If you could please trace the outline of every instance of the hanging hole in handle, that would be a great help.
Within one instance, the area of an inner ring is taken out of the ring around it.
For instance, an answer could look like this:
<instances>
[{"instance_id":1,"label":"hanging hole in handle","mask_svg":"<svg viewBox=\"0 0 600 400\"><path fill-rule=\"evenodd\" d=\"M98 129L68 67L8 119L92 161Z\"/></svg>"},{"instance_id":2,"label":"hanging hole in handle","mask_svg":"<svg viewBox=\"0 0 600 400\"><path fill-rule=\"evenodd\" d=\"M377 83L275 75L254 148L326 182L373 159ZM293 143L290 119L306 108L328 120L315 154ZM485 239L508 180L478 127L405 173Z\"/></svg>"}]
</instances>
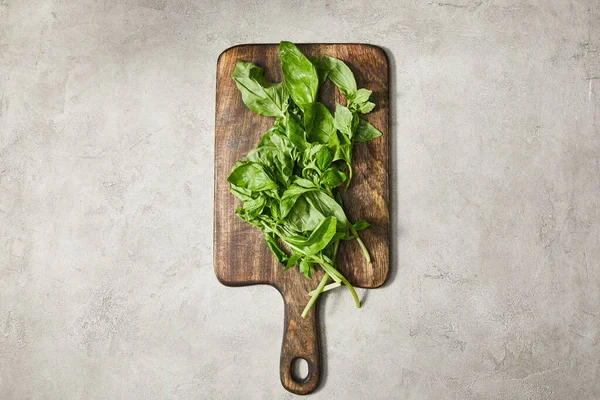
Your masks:
<instances>
[{"instance_id":1,"label":"hanging hole in handle","mask_svg":"<svg viewBox=\"0 0 600 400\"><path fill-rule=\"evenodd\" d=\"M305 383L309 380L310 372L309 363L305 358L297 357L292 360L291 371L292 369L292 377L294 381L301 384Z\"/></svg>"}]
</instances>

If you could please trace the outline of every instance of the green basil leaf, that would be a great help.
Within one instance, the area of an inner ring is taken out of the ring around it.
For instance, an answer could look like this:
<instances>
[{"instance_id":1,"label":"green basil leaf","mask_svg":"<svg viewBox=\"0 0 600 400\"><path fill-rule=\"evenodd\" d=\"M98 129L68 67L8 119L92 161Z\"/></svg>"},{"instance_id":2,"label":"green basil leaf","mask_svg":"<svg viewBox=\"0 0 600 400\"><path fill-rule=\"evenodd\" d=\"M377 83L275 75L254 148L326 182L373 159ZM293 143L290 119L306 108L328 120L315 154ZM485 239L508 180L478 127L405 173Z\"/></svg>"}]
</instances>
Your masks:
<instances>
[{"instance_id":1,"label":"green basil leaf","mask_svg":"<svg viewBox=\"0 0 600 400\"><path fill-rule=\"evenodd\" d=\"M330 112L324 104L317 102L306 105L304 111L304 125L307 133L307 137L309 142L327 143L335 130L334 123L334 119Z\"/></svg>"},{"instance_id":2,"label":"green basil leaf","mask_svg":"<svg viewBox=\"0 0 600 400\"><path fill-rule=\"evenodd\" d=\"M343 200L339 191L335 194L335 199L337 203L341 206L343 206Z\"/></svg>"},{"instance_id":3,"label":"green basil leaf","mask_svg":"<svg viewBox=\"0 0 600 400\"><path fill-rule=\"evenodd\" d=\"M340 148L341 144L339 136L340 135L346 138L347 139L348 138L344 135L336 131L336 133L331 136L327 146L329 148L333 155L333 161L343 159Z\"/></svg>"},{"instance_id":4,"label":"green basil leaf","mask_svg":"<svg viewBox=\"0 0 600 400\"><path fill-rule=\"evenodd\" d=\"M299 177L298 177L294 180L294 184L305 188L317 188L317 187L312 181Z\"/></svg>"},{"instance_id":5,"label":"green basil leaf","mask_svg":"<svg viewBox=\"0 0 600 400\"><path fill-rule=\"evenodd\" d=\"M289 186L291 177L293 172L293 161L289 155L275 147L261 146L263 147L258 147L250 151L247 156L247 160L253 162L261 164L265 169L271 172L271 175L275 175L277 180L286 186Z\"/></svg>"},{"instance_id":6,"label":"green basil leaf","mask_svg":"<svg viewBox=\"0 0 600 400\"><path fill-rule=\"evenodd\" d=\"M282 200L289 198L297 197L300 195L310 191L316 190L319 188L313 187L307 188L294 184L289 187L289 188L285 190L282 196Z\"/></svg>"},{"instance_id":7,"label":"green basil leaf","mask_svg":"<svg viewBox=\"0 0 600 400\"><path fill-rule=\"evenodd\" d=\"M367 142L373 139L382 135L382 133L367 121L361 118L354 138L355 142Z\"/></svg>"},{"instance_id":8,"label":"green basil leaf","mask_svg":"<svg viewBox=\"0 0 600 400\"><path fill-rule=\"evenodd\" d=\"M274 84L267 81L264 77L264 70L254 64L240 61L238 61L232 75L232 77L241 93L243 101L249 109L261 115L268 116L283 116L287 108L288 98L289 97L287 91L282 83Z\"/></svg>"},{"instance_id":9,"label":"green basil leaf","mask_svg":"<svg viewBox=\"0 0 600 400\"><path fill-rule=\"evenodd\" d=\"M301 258L302 256L299 254L292 254L289 258L284 269L285 270L289 269L295 265Z\"/></svg>"},{"instance_id":10,"label":"green basil leaf","mask_svg":"<svg viewBox=\"0 0 600 400\"><path fill-rule=\"evenodd\" d=\"M266 233L265 238L269 248L275 256L279 263L286 265L290 257L286 253L281 247L278 242L276 236L272 233Z\"/></svg>"},{"instance_id":11,"label":"green basil leaf","mask_svg":"<svg viewBox=\"0 0 600 400\"><path fill-rule=\"evenodd\" d=\"M333 154L333 161L344 160L347 166L348 170L348 178L346 188L348 187L352 178L353 174L352 166L351 162L352 160L353 142L344 134L335 132L337 134L332 135L329 142L327 146Z\"/></svg>"},{"instance_id":12,"label":"green basil leaf","mask_svg":"<svg viewBox=\"0 0 600 400\"><path fill-rule=\"evenodd\" d=\"M332 161L332 156L329 150L325 146L321 146L319 150L315 155L315 161L318 168L322 171L326 170L331 164L333 160Z\"/></svg>"},{"instance_id":13,"label":"green basil leaf","mask_svg":"<svg viewBox=\"0 0 600 400\"><path fill-rule=\"evenodd\" d=\"M360 120L360 118L357 112L353 112L352 115L353 113L352 127L351 127L353 135L355 134L359 124Z\"/></svg>"},{"instance_id":14,"label":"green basil leaf","mask_svg":"<svg viewBox=\"0 0 600 400\"><path fill-rule=\"evenodd\" d=\"M357 90L356 81L354 75L348 66L342 61L332 57L324 56L322 59L324 64L328 67L328 77L340 90L344 94L346 98L352 98Z\"/></svg>"},{"instance_id":15,"label":"green basil leaf","mask_svg":"<svg viewBox=\"0 0 600 400\"><path fill-rule=\"evenodd\" d=\"M317 190L316 186L307 188L293 184L285 191L281 197L280 206L280 218L285 218L289 213L293 207L300 196L305 193L311 191Z\"/></svg>"},{"instance_id":16,"label":"green basil leaf","mask_svg":"<svg viewBox=\"0 0 600 400\"><path fill-rule=\"evenodd\" d=\"M319 84L319 87L324 83L327 78L328 74L328 67L320 60L318 56L310 56L312 57L308 57L311 62L315 67L317 72Z\"/></svg>"},{"instance_id":17,"label":"green basil leaf","mask_svg":"<svg viewBox=\"0 0 600 400\"><path fill-rule=\"evenodd\" d=\"M289 94L295 103L301 108L305 105L316 101L319 84L319 79L315 67L293 43L285 41L280 42L280 56L282 72L284 77L284 84Z\"/></svg>"},{"instance_id":18,"label":"green basil leaf","mask_svg":"<svg viewBox=\"0 0 600 400\"><path fill-rule=\"evenodd\" d=\"M335 200L325 193L321 191L312 191L304 194L301 198L305 198L308 204L318 213L325 217L336 216L337 231L346 234L350 228L350 224L342 208Z\"/></svg>"},{"instance_id":19,"label":"green basil leaf","mask_svg":"<svg viewBox=\"0 0 600 400\"><path fill-rule=\"evenodd\" d=\"M353 227L355 231L361 231L369 227L370 225L370 223L368 221L364 220L360 220L353 224Z\"/></svg>"},{"instance_id":20,"label":"green basil leaf","mask_svg":"<svg viewBox=\"0 0 600 400\"><path fill-rule=\"evenodd\" d=\"M254 192L270 190L278 187L277 183L272 180L260 164L251 162L239 162L234 167L227 179L230 183L238 187L247 189Z\"/></svg>"},{"instance_id":21,"label":"green basil leaf","mask_svg":"<svg viewBox=\"0 0 600 400\"><path fill-rule=\"evenodd\" d=\"M308 145L306 138L306 133L302 127L293 115L288 115L288 123L286 129L287 136L293 145L302 151L306 149Z\"/></svg>"},{"instance_id":22,"label":"green basil leaf","mask_svg":"<svg viewBox=\"0 0 600 400\"><path fill-rule=\"evenodd\" d=\"M346 179L346 174L339 170L332 168L328 168L324 173L320 181L325 185L329 187L337 187L341 185Z\"/></svg>"},{"instance_id":23,"label":"green basil leaf","mask_svg":"<svg viewBox=\"0 0 600 400\"><path fill-rule=\"evenodd\" d=\"M325 248L329 243L336 233L336 217L331 216L322 220L321 222L314 230L308 238L297 236L286 237L284 240L288 243L297 247L307 256L311 256L316 254Z\"/></svg>"},{"instance_id":24,"label":"green basil leaf","mask_svg":"<svg viewBox=\"0 0 600 400\"><path fill-rule=\"evenodd\" d=\"M288 214L284 219L284 221L288 228L294 231L301 232L309 232L315 229L325 216L321 213L305 199L306 194L300 196L297 200Z\"/></svg>"},{"instance_id":25,"label":"green basil leaf","mask_svg":"<svg viewBox=\"0 0 600 400\"><path fill-rule=\"evenodd\" d=\"M276 147L272 140L272 137L277 134L275 133L279 130L277 128L273 127L263 134L259 143L257 147Z\"/></svg>"},{"instance_id":26,"label":"green basil leaf","mask_svg":"<svg viewBox=\"0 0 600 400\"><path fill-rule=\"evenodd\" d=\"M315 158L316 154L320 151L322 147L325 147L321 144L316 143L318 144L311 143L305 150L303 154L303 160L302 160L304 164L307 164L315 160Z\"/></svg>"},{"instance_id":27,"label":"green basil leaf","mask_svg":"<svg viewBox=\"0 0 600 400\"><path fill-rule=\"evenodd\" d=\"M254 218L260 214L261 214L263 210L267 203L266 197L262 196L258 196L257 198L244 202L243 207L246 213L249 217Z\"/></svg>"},{"instance_id":28,"label":"green basil leaf","mask_svg":"<svg viewBox=\"0 0 600 400\"><path fill-rule=\"evenodd\" d=\"M302 163L306 168L313 169L317 168L317 172L321 171L325 169L330 165L333 160L330 152L327 146L320 144L310 144L308 148L304 151L302 159Z\"/></svg>"},{"instance_id":29,"label":"green basil leaf","mask_svg":"<svg viewBox=\"0 0 600 400\"><path fill-rule=\"evenodd\" d=\"M351 163L353 146L353 142L345 135L341 133L335 134L337 135L332 135L332 138L329 143L328 147L333 153L333 161L342 160L346 161L347 163Z\"/></svg>"},{"instance_id":30,"label":"green basil leaf","mask_svg":"<svg viewBox=\"0 0 600 400\"><path fill-rule=\"evenodd\" d=\"M312 263L306 259L308 258L303 258L300 263L299 269L308 279L312 279L312 275L313 263Z\"/></svg>"},{"instance_id":31,"label":"green basil leaf","mask_svg":"<svg viewBox=\"0 0 600 400\"><path fill-rule=\"evenodd\" d=\"M368 101L372 93L372 91L362 88L355 93L355 94L352 99L352 103L364 103Z\"/></svg>"},{"instance_id":32,"label":"green basil leaf","mask_svg":"<svg viewBox=\"0 0 600 400\"><path fill-rule=\"evenodd\" d=\"M367 102L361 103L357 103L356 108L357 111L363 114L366 114L372 111L375 106L375 103L368 101Z\"/></svg>"},{"instance_id":33,"label":"green basil leaf","mask_svg":"<svg viewBox=\"0 0 600 400\"><path fill-rule=\"evenodd\" d=\"M276 148L263 146L253 149L247 154L246 159L251 162L258 163L265 167L270 168L274 168L274 159L279 152L280 154L280 150Z\"/></svg>"},{"instance_id":34,"label":"green basil leaf","mask_svg":"<svg viewBox=\"0 0 600 400\"><path fill-rule=\"evenodd\" d=\"M292 154L293 147L291 143L285 134L285 129L282 131L280 127L274 126L263 135L257 147L274 147L287 154Z\"/></svg>"},{"instance_id":35,"label":"green basil leaf","mask_svg":"<svg viewBox=\"0 0 600 400\"><path fill-rule=\"evenodd\" d=\"M237 186L233 184L230 184L230 191L238 198L242 201L244 202L253 200L253 193L251 190Z\"/></svg>"},{"instance_id":36,"label":"green basil leaf","mask_svg":"<svg viewBox=\"0 0 600 400\"><path fill-rule=\"evenodd\" d=\"M238 206L236 209L236 215L243 220L247 222L260 229L262 229L262 228L259 221L254 217L250 216L243 207L244 206Z\"/></svg>"},{"instance_id":37,"label":"green basil leaf","mask_svg":"<svg viewBox=\"0 0 600 400\"><path fill-rule=\"evenodd\" d=\"M352 139L353 131L353 114L347 107L337 104L336 107L334 122L335 128L348 137Z\"/></svg>"}]
</instances>

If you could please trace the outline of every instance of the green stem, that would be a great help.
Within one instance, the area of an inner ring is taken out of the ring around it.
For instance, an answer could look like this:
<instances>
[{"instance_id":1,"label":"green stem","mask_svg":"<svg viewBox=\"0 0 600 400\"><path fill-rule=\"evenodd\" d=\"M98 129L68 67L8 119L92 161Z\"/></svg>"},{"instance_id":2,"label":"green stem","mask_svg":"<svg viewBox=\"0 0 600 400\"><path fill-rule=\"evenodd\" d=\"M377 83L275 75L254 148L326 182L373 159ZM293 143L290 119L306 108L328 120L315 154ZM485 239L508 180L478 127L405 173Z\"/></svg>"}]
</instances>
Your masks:
<instances>
[{"instance_id":1,"label":"green stem","mask_svg":"<svg viewBox=\"0 0 600 400\"><path fill-rule=\"evenodd\" d=\"M337 240L334 244L334 249L331 261L331 265L334 265L337 254L338 253L340 240ZM332 279L338 284L341 284L342 281L341 280L338 276L330 274Z\"/></svg>"},{"instance_id":2,"label":"green stem","mask_svg":"<svg viewBox=\"0 0 600 400\"><path fill-rule=\"evenodd\" d=\"M347 178L345 190L347 191L348 189L353 176L353 172L352 167L350 163L346 162L347 166L348 166L349 174L348 178Z\"/></svg>"},{"instance_id":3,"label":"green stem","mask_svg":"<svg viewBox=\"0 0 600 400\"><path fill-rule=\"evenodd\" d=\"M335 264L336 257L338 253L340 240L338 239L334 244L334 248L332 260L332 264Z\"/></svg>"},{"instance_id":4,"label":"green stem","mask_svg":"<svg viewBox=\"0 0 600 400\"><path fill-rule=\"evenodd\" d=\"M330 276L335 282L336 283L341 284L342 282L340 278L338 276L334 275L330 275Z\"/></svg>"},{"instance_id":5,"label":"green stem","mask_svg":"<svg viewBox=\"0 0 600 400\"><path fill-rule=\"evenodd\" d=\"M333 277L337 276L344 284L350 291L354 299L356 307L360 309L360 300L354 288L344 276L332 266L324 262L321 262L320 265L327 273Z\"/></svg>"},{"instance_id":6,"label":"green stem","mask_svg":"<svg viewBox=\"0 0 600 400\"><path fill-rule=\"evenodd\" d=\"M326 284L329 277L328 273L326 271L323 277L316 290L315 290L306 306L301 315L303 319L304 319L312 307L318 297L323 290Z\"/></svg>"},{"instance_id":7,"label":"green stem","mask_svg":"<svg viewBox=\"0 0 600 400\"><path fill-rule=\"evenodd\" d=\"M353 228L351 229L352 233L356 236L356 239L361 248L366 259L370 264L371 262L371 258L368 250L364 243L361 239L357 231Z\"/></svg>"},{"instance_id":8,"label":"green stem","mask_svg":"<svg viewBox=\"0 0 600 400\"><path fill-rule=\"evenodd\" d=\"M336 282L329 284L328 284L323 288L322 293L337 288L341 286L341 280L340 282ZM317 291L315 290L309 292L308 295L311 296Z\"/></svg>"},{"instance_id":9,"label":"green stem","mask_svg":"<svg viewBox=\"0 0 600 400\"><path fill-rule=\"evenodd\" d=\"M326 192L331 198L335 200L335 198L331 189L332 188L326 187Z\"/></svg>"}]
</instances>

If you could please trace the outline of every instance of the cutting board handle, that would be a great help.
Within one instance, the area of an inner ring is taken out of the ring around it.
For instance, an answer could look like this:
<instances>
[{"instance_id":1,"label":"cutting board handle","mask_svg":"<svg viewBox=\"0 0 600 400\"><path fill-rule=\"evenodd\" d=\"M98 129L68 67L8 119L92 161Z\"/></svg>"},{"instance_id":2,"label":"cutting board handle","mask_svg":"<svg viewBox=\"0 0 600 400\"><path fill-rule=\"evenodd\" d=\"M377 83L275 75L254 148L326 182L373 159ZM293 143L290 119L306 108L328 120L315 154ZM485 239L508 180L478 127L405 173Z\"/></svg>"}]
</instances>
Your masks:
<instances>
[{"instance_id":1,"label":"cutting board handle","mask_svg":"<svg viewBox=\"0 0 600 400\"><path fill-rule=\"evenodd\" d=\"M308 299L305 292L293 290L283 295L285 307L284 330L280 362L280 376L282 385L289 391L296 394L303 395L310 393L315 390L319 383L321 366L318 330L317 308L316 304L305 318L300 317ZM302 379L294 375L294 364L298 358L304 359L308 364L308 374Z\"/></svg>"}]
</instances>

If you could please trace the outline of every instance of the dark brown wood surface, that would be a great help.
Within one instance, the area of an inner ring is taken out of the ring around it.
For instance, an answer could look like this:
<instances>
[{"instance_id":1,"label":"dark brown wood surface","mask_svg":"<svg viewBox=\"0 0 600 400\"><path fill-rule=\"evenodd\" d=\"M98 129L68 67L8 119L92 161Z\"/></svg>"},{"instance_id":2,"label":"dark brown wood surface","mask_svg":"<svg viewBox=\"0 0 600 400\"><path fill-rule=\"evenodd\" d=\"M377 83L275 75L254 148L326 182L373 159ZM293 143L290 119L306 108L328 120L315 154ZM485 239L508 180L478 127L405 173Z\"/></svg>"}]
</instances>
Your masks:
<instances>
[{"instance_id":1,"label":"dark brown wood surface","mask_svg":"<svg viewBox=\"0 0 600 400\"><path fill-rule=\"evenodd\" d=\"M321 367L317 324L317 306L304 320L300 315L309 298L307 293L317 287L322 274L314 274L312 282L295 269L281 273L282 269L268 248L262 232L235 216L235 208L241 203L229 191L227 177L233 165L257 145L262 135L272 126L275 119L258 115L246 108L231 76L237 60L252 62L264 68L267 79L274 82L282 80L277 45L273 44L235 46L224 51L217 61L215 141L214 265L216 276L226 286L239 286L255 284L267 284L276 287L283 296L285 306L284 333L280 366L281 382L286 389L297 394L311 393L318 385ZM349 190L342 194L345 209L350 222L365 219L371 223L371 227L360 234L372 256L372 263L366 262L356 241L342 242L337 260L337 268L357 287L374 288L383 284L388 275L389 267L390 216L389 207L389 134L388 123L389 113L388 62L384 51L376 46L361 44L308 44L297 46L307 55L329 55L345 61L355 74L359 86L373 91L372 99L378 105L366 118L384 135L368 143L356 143L354 150L354 176ZM320 90L319 99L333 111L336 103L346 104L343 96L331 82L327 81ZM309 374L305 380L295 380L291 374L292 361L299 356L309 362Z\"/></svg>"}]
</instances>

